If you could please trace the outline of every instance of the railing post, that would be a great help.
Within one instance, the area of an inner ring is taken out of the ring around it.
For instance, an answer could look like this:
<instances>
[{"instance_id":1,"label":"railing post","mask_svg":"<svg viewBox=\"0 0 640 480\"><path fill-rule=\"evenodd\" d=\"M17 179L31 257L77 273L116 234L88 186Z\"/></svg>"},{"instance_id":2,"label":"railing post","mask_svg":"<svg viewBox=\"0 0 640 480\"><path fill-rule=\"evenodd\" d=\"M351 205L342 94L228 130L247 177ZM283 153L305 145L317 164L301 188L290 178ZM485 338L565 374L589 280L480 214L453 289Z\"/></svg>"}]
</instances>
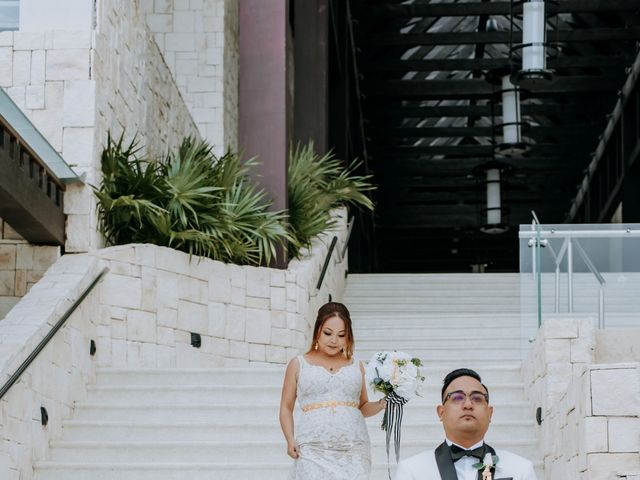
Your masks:
<instances>
[{"instance_id":1,"label":"railing post","mask_svg":"<svg viewBox=\"0 0 640 480\"><path fill-rule=\"evenodd\" d=\"M569 237L567 247L567 263L568 285L568 312L571 313L573 312L573 248L572 239L573 238Z\"/></svg>"},{"instance_id":2,"label":"railing post","mask_svg":"<svg viewBox=\"0 0 640 480\"><path fill-rule=\"evenodd\" d=\"M605 316L604 310L605 306L604 301L604 287L601 283L599 290L599 305L598 320L598 324L600 329L604 329L605 327L605 319L604 314Z\"/></svg>"},{"instance_id":3,"label":"railing post","mask_svg":"<svg viewBox=\"0 0 640 480\"><path fill-rule=\"evenodd\" d=\"M555 310L554 308L555 313L558 313L560 308L560 268L559 264L556 264L555 273Z\"/></svg>"},{"instance_id":4,"label":"railing post","mask_svg":"<svg viewBox=\"0 0 640 480\"><path fill-rule=\"evenodd\" d=\"M534 281L536 278L536 250L535 245L532 251L532 274ZM533 231L537 230L535 228L535 221L532 221L531 226L531 230Z\"/></svg>"}]
</instances>

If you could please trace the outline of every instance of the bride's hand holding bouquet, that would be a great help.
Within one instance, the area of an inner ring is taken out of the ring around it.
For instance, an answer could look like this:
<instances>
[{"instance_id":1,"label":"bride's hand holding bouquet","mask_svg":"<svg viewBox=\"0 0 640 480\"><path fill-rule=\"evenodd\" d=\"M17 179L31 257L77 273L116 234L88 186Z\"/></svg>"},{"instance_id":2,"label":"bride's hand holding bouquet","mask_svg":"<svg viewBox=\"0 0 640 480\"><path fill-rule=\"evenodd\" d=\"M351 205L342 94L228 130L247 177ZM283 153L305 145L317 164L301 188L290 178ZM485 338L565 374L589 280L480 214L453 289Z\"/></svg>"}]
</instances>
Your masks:
<instances>
[{"instance_id":1,"label":"bride's hand holding bouquet","mask_svg":"<svg viewBox=\"0 0 640 480\"><path fill-rule=\"evenodd\" d=\"M374 353L365 370L366 382L375 390L385 394L386 406L381 428L386 431L386 448L388 457L391 434L395 432L394 438L396 461L399 461L401 424L404 404L415 396L419 394L419 387L426 378L420 374L419 369L422 365L421 360L403 352L391 351Z\"/></svg>"}]
</instances>

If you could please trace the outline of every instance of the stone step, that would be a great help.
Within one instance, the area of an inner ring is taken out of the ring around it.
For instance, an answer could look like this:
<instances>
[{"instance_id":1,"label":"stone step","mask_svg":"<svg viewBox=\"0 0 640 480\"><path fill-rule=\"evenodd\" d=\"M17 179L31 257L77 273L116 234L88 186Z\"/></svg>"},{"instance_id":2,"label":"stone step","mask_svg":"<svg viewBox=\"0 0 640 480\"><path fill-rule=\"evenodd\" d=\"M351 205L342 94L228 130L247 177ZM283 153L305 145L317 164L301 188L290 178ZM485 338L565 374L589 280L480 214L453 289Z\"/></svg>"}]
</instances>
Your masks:
<instances>
[{"instance_id":1,"label":"stone step","mask_svg":"<svg viewBox=\"0 0 640 480\"><path fill-rule=\"evenodd\" d=\"M287 478L291 465L290 461L278 463L271 462L263 463L256 462L224 463L203 462L167 463L168 462L150 464L135 462L114 464L110 462L102 463L45 461L37 463L35 468L36 480L183 480L204 479L227 480L281 480Z\"/></svg>"},{"instance_id":2,"label":"stone step","mask_svg":"<svg viewBox=\"0 0 640 480\"><path fill-rule=\"evenodd\" d=\"M454 314L445 312L437 314L426 314L417 311L415 312L373 312L365 314L352 314L353 327L361 330L368 329L385 328L397 330L401 333L406 328L424 328L447 329L452 333L458 333L461 328L471 328L480 326L490 328L499 328L503 327L516 328L522 324L522 316L519 311L500 315L482 312L476 312L472 314ZM411 332L405 336L409 337Z\"/></svg>"},{"instance_id":3,"label":"stone step","mask_svg":"<svg viewBox=\"0 0 640 480\"><path fill-rule=\"evenodd\" d=\"M401 341L412 339L419 341L441 340L445 342L449 340L462 341L461 336L453 334L451 327L446 325L434 326L410 326L399 328L360 326L354 326L354 336L358 345L365 341L380 340L390 341L394 340ZM464 332L465 338L475 339L479 338L484 341L487 339L514 339L521 340L521 333L522 329L521 325L514 325L492 326L476 324L472 324L464 327Z\"/></svg>"},{"instance_id":4,"label":"stone step","mask_svg":"<svg viewBox=\"0 0 640 480\"><path fill-rule=\"evenodd\" d=\"M428 335L428 332L423 336L404 338L359 338L356 344L356 348L358 352L365 350L394 350L406 352L412 355L415 350L434 349L440 349L445 348L451 351L450 354L467 351L471 349L478 351L482 349L489 349L502 350L514 348L520 349L522 338L519 336L492 337L490 329L485 336L477 336L469 335L469 337L433 337Z\"/></svg>"},{"instance_id":5,"label":"stone step","mask_svg":"<svg viewBox=\"0 0 640 480\"><path fill-rule=\"evenodd\" d=\"M498 291L491 285L467 289L464 297L460 298L460 293L449 286L429 287L404 286L396 288L352 289L346 291L342 298L347 302L362 300L372 298L394 304L409 300L420 301L451 301L466 300L466 301L483 299L501 301L512 301L519 298L521 293L520 286L516 285L505 288L500 288Z\"/></svg>"},{"instance_id":6,"label":"stone step","mask_svg":"<svg viewBox=\"0 0 640 480\"><path fill-rule=\"evenodd\" d=\"M171 424L177 423L214 422L223 425L231 425L248 423L258 425L270 425L278 419L279 406L274 399L272 404L256 404L251 402L241 403L189 403L177 405L170 403L148 405L136 403L99 403L81 402L76 404L74 419L85 421L126 421L132 424L156 422ZM491 400L495 409L493 417L495 421L506 421L531 418L529 402L520 401L500 402ZM420 421L434 417L438 400L423 403L419 400L408 402L405 408L405 414Z\"/></svg>"},{"instance_id":7,"label":"stone step","mask_svg":"<svg viewBox=\"0 0 640 480\"><path fill-rule=\"evenodd\" d=\"M353 302L345 301L350 311L358 311L358 315L368 315L372 313L379 313L384 312L388 315L394 315L398 313L419 313L428 310L431 314L438 313L465 313L470 315L474 315L478 313L485 313L490 314L498 308L504 313L508 312L514 314L520 313L520 302L511 302L497 306L495 302L486 302L453 304L452 302L434 303L401 303L395 304L379 303L371 301Z\"/></svg>"},{"instance_id":8,"label":"stone step","mask_svg":"<svg viewBox=\"0 0 640 480\"><path fill-rule=\"evenodd\" d=\"M455 310L459 308L463 305L471 305L492 306L495 311L497 305L520 305L520 298L513 295L498 296L481 294L475 295L466 295L462 297L454 295L446 295L438 293L432 296L420 294L414 295L393 296L385 297L381 295L371 295L354 297L347 295L343 297L345 305L351 310L355 310L362 311L363 306L369 308L374 305L388 308L409 305L429 306L434 305L443 305L451 307Z\"/></svg>"},{"instance_id":9,"label":"stone step","mask_svg":"<svg viewBox=\"0 0 640 480\"><path fill-rule=\"evenodd\" d=\"M138 386L124 385L94 386L88 388L87 402L92 403L99 402L117 405L121 404L149 406L171 403L176 405L181 404L195 404L200 403L213 405L220 403L242 402L250 399L255 402L270 403L279 398L281 390L281 386L267 386L227 385L221 384L214 386L192 385L166 386ZM491 391L491 398L499 401L520 400L523 395L523 383L509 383L507 384L492 384ZM439 383L432 381L421 385L421 397L416 397L414 402L430 404L439 397L440 387Z\"/></svg>"},{"instance_id":10,"label":"stone step","mask_svg":"<svg viewBox=\"0 0 640 480\"><path fill-rule=\"evenodd\" d=\"M104 387L112 385L146 386L161 385L169 386L188 385L214 386L219 385L254 385L281 386L284 378L284 366L277 367L220 368L202 369L99 369L97 384ZM491 364L484 362L477 362L473 365L489 386L496 383L512 383L521 381L521 361L507 363ZM458 361L446 362L442 359L437 362L432 362L421 367L421 371L427 378L427 382L433 381L438 383L453 369L468 366ZM372 356L362 359L367 362Z\"/></svg>"},{"instance_id":11,"label":"stone step","mask_svg":"<svg viewBox=\"0 0 640 480\"><path fill-rule=\"evenodd\" d=\"M167 386L174 385L227 385L231 384L242 385L282 385L285 370L284 366L264 367L193 369L177 368L157 369L147 368L133 369L98 369L97 376L97 384L102 386L115 385L163 385Z\"/></svg>"},{"instance_id":12,"label":"stone step","mask_svg":"<svg viewBox=\"0 0 640 480\"><path fill-rule=\"evenodd\" d=\"M102 464L58 462L41 462L36 465L37 480L185 480L202 479L229 480L282 480L287 478L291 469L292 460L280 463L271 462L247 464L246 462L221 464L215 463L170 463L154 464L126 463L113 465L108 463ZM387 465L383 459L375 459L372 468L371 480L388 480ZM535 463L538 479L543 480L542 467L541 462ZM391 474L395 471L394 461L391 459Z\"/></svg>"},{"instance_id":13,"label":"stone step","mask_svg":"<svg viewBox=\"0 0 640 480\"><path fill-rule=\"evenodd\" d=\"M58 462L69 462L74 463L85 462L89 459L96 463L129 463L136 462L153 464L158 463L182 463L223 462L239 463L247 460L248 455L252 462L286 462L288 458L286 454L286 443L282 440L271 441L265 440L244 440L238 441L229 439L221 441L198 441L192 442L168 440L144 442L121 441L109 442L103 441L95 442L57 441L51 443L50 456ZM513 440L509 442L509 450L529 458L536 447L534 440ZM424 441L403 440L402 445L403 456L410 456L418 453L427 447ZM373 442L371 448L372 458L383 459L386 455L384 442Z\"/></svg>"},{"instance_id":14,"label":"stone step","mask_svg":"<svg viewBox=\"0 0 640 480\"><path fill-rule=\"evenodd\" d=\"M500 348L493 346L483 346L475 347L471 350L467 349L463 349L453 350L444 346L437 348L413 348L410 353L414 357L421 359L423 363L434 362L438 361L444 358L454 358L458 361L472 365L482 362L487 362L516 361L521 360L523 354L522 347L513 345ZM373 354L380 350L380 348L361 348L358 346L355 353L358 358L365 359L371 358Z\"/></svg>"},{"instance_id":15,"label":"stone step","mask_svg":"<svg viewBox=\"0 0 640 480\"><path fill-rule=\"evenodd\" d=\"M159 439L170 439L181 442L214 441L223 441L232 438L236 441L248 441L258 439L272 441L281 441L283 437L280 427L275 421L266 425L242 424L226 425L215 422L205 423L171 423L161 422L135 423L119 421L108 422L100 420L90 421L69 420L64 425L61 440L66 441L91 442L113 442L125 439L134 442L150 442ZM409 441L435 441L442 436L442 425L433 414L433 421L404 421L402 428L402 439ZM504 442L513 438L529 439L533 430L533 420L520 420L518 421L493 421L491 427L492 437ZM384 433L380 428L381 418L377 416L366 420L372 442L384 443Z\"/></svg>"}]
</instances>

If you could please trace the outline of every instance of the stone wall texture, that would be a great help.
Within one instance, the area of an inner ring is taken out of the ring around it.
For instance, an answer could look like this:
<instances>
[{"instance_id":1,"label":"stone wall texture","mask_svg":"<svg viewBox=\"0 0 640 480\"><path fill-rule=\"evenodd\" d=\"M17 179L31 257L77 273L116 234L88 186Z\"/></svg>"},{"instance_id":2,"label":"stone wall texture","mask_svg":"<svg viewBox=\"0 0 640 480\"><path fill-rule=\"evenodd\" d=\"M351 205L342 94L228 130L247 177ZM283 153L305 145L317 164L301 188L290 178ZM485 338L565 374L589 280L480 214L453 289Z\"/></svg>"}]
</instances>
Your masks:
<instances>
[{"instance_id":1,"label":"stone wall texture","mask_svg":"<svg viewBox=\"0 0 640 480\"><path fill-rule=\"evenodd\" d=\"M52 246L38 246L32 245L23 240L0 240L0 321L7 313L31 288L57 260L60 256L60 248Z\"/></svg>"},{"instance_id":2,"label":"stone wall texture","mask_svg":"<svg viewBox=\"0 0 640 480\"><path fill-rule=\"evenodd\" d=\"M4 383L92 280L106 267L108 273L0 402L0 470L3 480L33 480L33 462L45 458L49 441L59 436L62 420L70 416L74 402L86 399L86 386L94 381L96 367L199 367L283 364L309 346L311 331L317 310L329 297L340 298L344 289L347 259L339 260L337 250L343 247L347 235L346 210L333 212L337 222L336 229L317 238L308 256L291 262L287 270L231 265L152 245L130 245L113 247L84 254L63 255L0 322L0 384ZM326 277L320 289L315 288L333 235L338 237L337 249L333 251ZM40 406L47 408L50 423L44 428L40 423ZM98 345L95 357L88 354L91 339ZM201 346L192 346L192 334L200 335Z\"/></svg>"},{"instance_id":3,"label":"stone wall texture","mask_svg":"<svg viewBox=\"0 0 640 480\"><path fill-rule=\"evenodd\" d=\"M51 144L83 179L85 183L70 186L65 195L65 212L67 216L66 252L83 252L102 246L102 239L98 233L94 198L90 186L99 184L100 156L109 132L116 138L126 131L125 140L130 141L136 134L143 151L153 158L165 154L186 136L202 137L194 118L202 119L214 110L205 112L196 110L194 100L188 105L168 62L147 25L147 16L140 8L149 2L123 0L94 2L93 20L86 20L85 28L73 30L58 30L55 25L41 31L0 32L0 84ZM193 10L194 23L208 22L207 41L215 41L205 59L222 59L228 47L232 58L237 49L234 30L237 20L233 2L214 2L211 16L204 15L205 3L193 1L193 7L186 2L176 2L176 7L183 13ZM198 75L212 73L200 82L213 92L211 98L198 91L198 101L211 103L219 118L205 129L212 138L225 128L222 113L225 104L232 113L237 102L237 69L215 65L199 65ZM168 4L173 10L173 1L150 2L162 10ZM176 18L177 26L182 29L186 21L183 15ZM229 128L229 138L235 138L238 129ZM194 44L192 55L203 46ZM227 46L225 33L228 29L230 36ZM225 146L236 146L229 139ZM187 77L182 75L179 82L184 82ZM224 80L230 84L223 89Z\"/></svg>"},{"instance_id":4,"label":"stone wall texture","mask_svg":"<svg viewBox=\"0 0 640 480\"><path fill-rule=\"evenodd\" d=\"M140 6L158 46L199 129L201 136L210 142L219 156L229 149L237 151L238 115L238 79L239 33L238 0L168 0L160 2L152 0L140 0Z\"/></svg>"},{"instance_id":5,"label":"stone wall texture","mask_svg":"<svg viewBox=\"0 0 640 480\"><path fill-rule=\"evenodd\" d=\"M616 480L620 478L632 478L640 468L640 363L614 363L596 364L597 341L611 342L618 334L615 329L598 331L593 328L595 318L566 315L558 315L547 319L540 330L523 368L526 387L533 405L542 409L542 423L539 434L546 479L567 478L582 480Z\"/></svg>"}]
</instances>

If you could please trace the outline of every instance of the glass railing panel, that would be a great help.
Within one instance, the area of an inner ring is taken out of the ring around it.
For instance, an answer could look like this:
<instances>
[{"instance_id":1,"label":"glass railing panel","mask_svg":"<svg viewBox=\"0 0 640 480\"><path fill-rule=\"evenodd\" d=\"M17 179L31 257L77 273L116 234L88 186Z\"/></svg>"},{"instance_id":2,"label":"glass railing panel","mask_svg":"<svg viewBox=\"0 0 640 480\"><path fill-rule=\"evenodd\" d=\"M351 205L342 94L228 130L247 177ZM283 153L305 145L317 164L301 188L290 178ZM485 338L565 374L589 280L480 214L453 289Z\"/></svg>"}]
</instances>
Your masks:
<instances>
[{"instance_id":1,"label":"glass railing panel","mask_svg":"<svg viewBox=\"0 0 640 480\"><path fill-rule=\"evenodd\" d=\"M550 313L583 313L592 315L598 319L598 325L608 327L640 325L640 224L603 224L549 225L541 224L540 228L539 256L537 252L537 226L525 225L520 226L520 240L521 305L523 333L529 332Z\"/></svg>"}]
</instances>

